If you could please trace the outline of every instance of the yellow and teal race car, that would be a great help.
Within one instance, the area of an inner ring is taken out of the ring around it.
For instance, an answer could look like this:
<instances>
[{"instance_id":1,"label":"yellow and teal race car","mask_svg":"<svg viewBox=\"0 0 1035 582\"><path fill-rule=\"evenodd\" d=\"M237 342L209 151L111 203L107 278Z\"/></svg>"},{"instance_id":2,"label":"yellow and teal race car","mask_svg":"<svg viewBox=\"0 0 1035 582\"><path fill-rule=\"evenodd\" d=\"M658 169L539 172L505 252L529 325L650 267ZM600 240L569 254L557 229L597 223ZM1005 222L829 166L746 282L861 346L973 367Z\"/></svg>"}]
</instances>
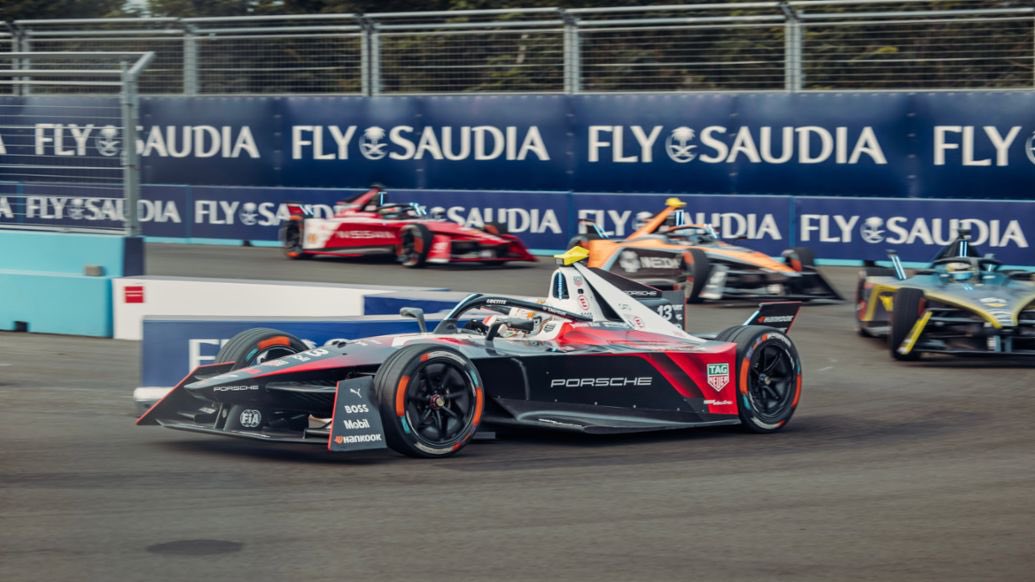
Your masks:
<instances>
[{"instance_id":1,"label":"yellow and teal race car","mask_svg":"<svg viewBox=\"0 0 1035 582\"><path fill-rule=\"evenodd\" d=\"M856 300L856 316L859 334L869 337L887 337L890 355L897 360L913 360L925 353L1035 357L1035 273L1017 269L1007 269L990 255L982 256L970 242L968 233L962 230L953 242L942 250L926 268L907 274L898 256L891 253L891 268L869 264L860 272Z\"/></svg>"}]
</instances>

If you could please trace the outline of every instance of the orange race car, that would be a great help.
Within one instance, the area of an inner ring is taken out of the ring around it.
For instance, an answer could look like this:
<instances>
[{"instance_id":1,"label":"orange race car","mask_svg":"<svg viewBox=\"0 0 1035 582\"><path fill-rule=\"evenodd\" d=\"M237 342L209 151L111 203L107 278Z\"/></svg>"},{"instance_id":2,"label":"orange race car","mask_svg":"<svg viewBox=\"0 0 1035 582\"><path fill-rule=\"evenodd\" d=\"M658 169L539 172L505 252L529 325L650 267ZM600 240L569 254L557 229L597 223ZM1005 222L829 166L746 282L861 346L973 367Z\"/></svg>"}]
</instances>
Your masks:
<instances>
[{"instance_id":1,"label":"orange race car","mask_svg":"<svg viewBox=\"0 0 1035 582\"><path fill-rule=\"evenodd\" d=\"M593 221L582 221L588 232L574 236L568 246L583 246L590 251L589 266L605 269L659 288L682 289L688 302L704 300L773 298L841 301L842 297L816 268L812 251L804 246L783 251L784 262L762 253L722 241L710 224L685 224L685 203L675 198L669 198L664 209L623 240L612 239Z\"/></svg>"}]
</instances>

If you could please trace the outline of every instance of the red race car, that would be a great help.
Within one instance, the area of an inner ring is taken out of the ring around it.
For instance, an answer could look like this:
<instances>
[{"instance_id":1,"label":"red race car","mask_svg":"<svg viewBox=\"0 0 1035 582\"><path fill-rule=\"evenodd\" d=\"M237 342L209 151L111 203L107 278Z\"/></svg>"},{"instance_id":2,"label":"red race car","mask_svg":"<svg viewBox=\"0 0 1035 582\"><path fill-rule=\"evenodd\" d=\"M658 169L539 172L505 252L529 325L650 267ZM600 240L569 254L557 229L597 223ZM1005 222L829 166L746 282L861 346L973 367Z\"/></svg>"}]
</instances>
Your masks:
<instances>
[{"instance_id":1,"label":"red race car","mask_svg":"<svg viewBox=\"0 0 1035 582\"><path fill-rule=\"evenodd\" d=\"M376 186L363 194L339 204L333 218L316 218L301 204L288 204L290 217L281 224L280 236L286 256L295 260L321 255L352 257L375 254L394 254L405 267L421 267L428 263L478 263L501 264L512 261L537 261L517 237L506 232L502 225L488 223L479 229L464 226L448 220L429 216L423 207L415 203L388 203L385 190Z\"/></svg>"}]
</instances>

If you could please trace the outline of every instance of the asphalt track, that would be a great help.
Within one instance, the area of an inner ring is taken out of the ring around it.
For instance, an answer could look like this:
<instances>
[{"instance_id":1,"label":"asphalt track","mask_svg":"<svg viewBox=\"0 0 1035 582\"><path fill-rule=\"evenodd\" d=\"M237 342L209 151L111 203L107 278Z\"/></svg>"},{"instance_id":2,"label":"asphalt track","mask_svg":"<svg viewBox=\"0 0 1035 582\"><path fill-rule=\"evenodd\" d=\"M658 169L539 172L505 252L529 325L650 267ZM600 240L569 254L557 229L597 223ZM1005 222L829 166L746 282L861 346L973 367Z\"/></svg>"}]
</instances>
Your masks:
<instances>
[{"instance_id":1,"label":"asphalt track","mask_svg":"<svg viewBox=\"0 0 1035 582\"><path fill-rule=\"evenodd\" d=\"M1032 580L1035 557L1035 368L968 360L893 364L882 344L855 336L850 304L809 306L792 332L804 359L807 380L801 406L787 429L774 435L750 435L731 429L614 438L522 435L470 446L454 459L421 462L386 452L341 457L310 449L265 448L241 442L132 426L130 394L138 379L138 346L127 341L0 333L0 580L448 580L487 579L699 580L820 579L851 580ZM386 262L283 261L273 249L150 245L148 261L151 274L438 285L459 289L539 294L546 283L547 263L527 268L406 270ZM744 318L745 308L692 307L692 330L720 329ZM838 288L849 294L855 278L852 269L827 269Z\"/></svg>"}]
</instances>

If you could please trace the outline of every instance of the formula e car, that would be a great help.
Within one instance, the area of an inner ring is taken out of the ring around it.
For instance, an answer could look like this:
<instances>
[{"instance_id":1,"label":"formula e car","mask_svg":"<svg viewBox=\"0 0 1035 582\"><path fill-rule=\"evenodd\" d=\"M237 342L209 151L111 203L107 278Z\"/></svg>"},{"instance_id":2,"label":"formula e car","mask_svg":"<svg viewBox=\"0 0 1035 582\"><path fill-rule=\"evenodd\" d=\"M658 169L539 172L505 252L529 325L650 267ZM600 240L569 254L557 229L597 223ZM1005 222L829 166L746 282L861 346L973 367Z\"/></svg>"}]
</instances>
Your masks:
<instances>
[{"instance_id":1,"label":"formula e car","mask_svg":"<svg viewBox=\"0 0 1035 582\"><path fill-rule=\"evenodd\" d=\"M1035 356L1035 273L1021 270L1009 270L991 256L981 256L975 246L969 243L967 231L962 231L953 242L939 252L928 267L908 275L896 253L890 253L892 268L868 265L860 272L856 298L856 317L859 334L869 337L887 337L890 355L897 360L915 360L925 353L965 355Z\"/></svg>"},{"instance_id":2,"label":"formula e car","mask_svg":"<svg viewBox=\"0 0 1035 582\"><path fill-rule=\"evenodd\" d=\"M572 237L569 246L581 245L590 251L589 266L600 268L642 281L655 287L684 289L688 301L772 298L841 301L842 297L817 269L812 251L804 247L789 249L783 253L785 261L781 262L759 252L722 241L711 225L685 223L685 203L676 198L669 198L664 209L623 240L614 240L592 221L582 221L588 232Z\"/></svg>"},{"instance_id":3,"label":"formula e car","mask_svg":"<svg viewBox=\"0 0 1035 582\"><path fill-rule=\"evenodd\" d=\"M764 304L747 322L719 333L694 336L673 325L636 298L657 295L657 290L577 262L586 256L585 249L571 249L551 278L549 296L539 299L473 293L458 303L429 333L422 311L405 307L400 313L416 318L421 333L374 337L308 349L299 339L273 329L255 329L243 332L226 343L214 364L198 367L137 420L140 425L159 424L168 428L263 441L325 445L333 452L387 447L415 457L443 457L459 451L480 427L515 426L596 434L622 433L738 424L752 432L765 433L784 428L798 405L802 388L802 371L797 349L787 334L798 312L799 303Z\"/></svg>"},{"instance_id":4,"label":"formula e car","mask_svg":"<svg viewBox=\"0 0 1035 582\"><path fill-rule=\"evenodd\" d=\"M512 261L536 261L519 238L506 232L504 225L489 223L480 228L466 227L451 221L429 216L421 205L413 203L388 203L385 191L378 185L366 192L338 205L333 218L316 218L305 205L291 203L287 205L290 217L281 224L279 235L286 257L294 259L303 259L321 255L348 257L376 254L393 254L405 267L422 267L427 264L464 263L501 264Z\"/></svg>"}]
</instances>

